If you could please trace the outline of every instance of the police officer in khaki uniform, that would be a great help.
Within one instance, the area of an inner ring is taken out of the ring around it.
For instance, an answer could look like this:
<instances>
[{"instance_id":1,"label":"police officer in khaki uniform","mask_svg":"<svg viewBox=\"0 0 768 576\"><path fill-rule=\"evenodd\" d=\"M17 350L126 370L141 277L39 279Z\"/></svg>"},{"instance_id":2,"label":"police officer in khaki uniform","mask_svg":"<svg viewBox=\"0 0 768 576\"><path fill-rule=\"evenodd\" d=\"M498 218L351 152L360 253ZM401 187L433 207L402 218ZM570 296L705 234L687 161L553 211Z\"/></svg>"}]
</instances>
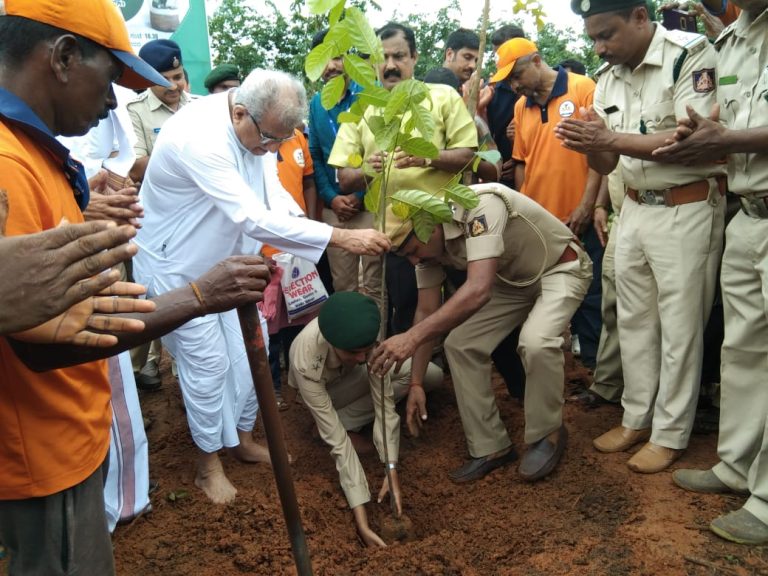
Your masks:
<instances>
[{"instance_id":1,"label":"police officer in khaki uniform","mask_svg":"<svg viewBox=\"0 0 768 576\"><path fill-rule=\"evenodd\" d=\"M331 448L342 487L354 517L357 531L368 546L383 546L385 542L369 527L365 505L371 498L365 474L348 433L374 422L373 437L382 462L391 468L393 483L397 481L396 465L399 453L400 421L394 405L407 394L410 377L408 365L395 380L385 379L384 405L387 448L386 460L383 448L381 416L381 380L368 373L365 362L378 334L380 326L380 313L374 300L357 292L335 292L322 307L319 316L305 327L293 342L290 352L289 385L298 389L304 403L312 414L321 437ZM429 390L441 385L443 377L442 370L430 363L424 383ZM400 508L399 482L393 489ZM384 487L378 497L380 502L386 491Z\"/></svg>"},{"instance_id":2,"label":"police officer in khaki uniform","mask_svg":"<svg viewBox=\"0 0 768 576\"><path fill-rule=\"evenodd\" d=\"M426 416L423 391L418 387L435 338L449 332L445 347L471 460L449 475L458 483L475 480L517 457L499 413L491 383L491 352L518 326L522 325L518 349L526 373L525 406L525 441L529 446L518 469L523 480L536 481L552 472L564 451L567 433L562 421L564 377L562 335L588 289L592 276L592 263L568 227L531 199L500 184L479 184L471 187L479 194L479 205L470 211L455 207L452 221L436 227L427 243L420 242L407 222L390 235L399 253L417 265L418 301L415 325L405 333L390 338L374 351L371 367L380 374L414 356L407 412L409 427L413 430ZM441 287L444 276L443 265L467 272L467 281L441 307Z\"/></svg>"},{"instance_id":3,"label":"police officer in khaki uniform","mask_svg":"<svg viewBox=\"0 0 768 576\"><path fill-rule=\"evenodd\" d=\"M700 162L728 155L728 187L739 196L742 209L729 223L726 233L726 246L722 263L721 282L725 321L725 335L722 349L720 431L718 446L719 464L708 470L677 470L672 477L677 485L695 492L747 492L751 495L742 508L716 518L710 526L715 533L736 543L768 544L768 389L765 382L768 371L768 259L768 94L768 0L731 0L743 11L737 20L723 32L716 42L718 53L718 94L720 123L691 112L689 122L682 122L676 137L682 141L657 151L658 157L681 162Z\"/></svg>"},{"instance_id":4,"label":"police officer in khaki uniform","mask_svg":"<svg viewBox=\"0 0 768 576\"><path fill-rule=\"evenodd\" d=\"M599 77L593 108L581 119L565 119L555 129L568 147L588 154L590 165L607 175L620 163L626 190L615 254L619 334L625 387L622 399L624 414L622 424L594 440L595 449L604 452L620 452L651 438L627 463L632 471L647 473L660 472L677 459L688 445L698 396L703 350L703 333L714 298L717 268L721 255L725 200L724 166L714 163L692 166L652 161L652 152L674 133L678 118L686 117L686 104L706 113L715 102L715 51L704 36L680 31L670 31L652 21L645 0L572 0L572 9L584 17L586 33L593 39L596 53L607 61L607 70Z\"/></svg>"},{"instance_id":5,"label":"police officer in khaki uniform","mask_svg":"<svg viewBox=\"0 0 768 576\"><path fill-rule=\"evenodd\" d=\"M171 40L161 39L148 42L139 51L140 56L157 70L171 83L170 87L155 86L148 89L127 105L137 140L135 147L137 159L130 175L134 182L141 182L156 140L162 126L178 109L191 101L187 92L188 86L185 77L181 50L177 43Z\"/></svg>"}]
</instances>

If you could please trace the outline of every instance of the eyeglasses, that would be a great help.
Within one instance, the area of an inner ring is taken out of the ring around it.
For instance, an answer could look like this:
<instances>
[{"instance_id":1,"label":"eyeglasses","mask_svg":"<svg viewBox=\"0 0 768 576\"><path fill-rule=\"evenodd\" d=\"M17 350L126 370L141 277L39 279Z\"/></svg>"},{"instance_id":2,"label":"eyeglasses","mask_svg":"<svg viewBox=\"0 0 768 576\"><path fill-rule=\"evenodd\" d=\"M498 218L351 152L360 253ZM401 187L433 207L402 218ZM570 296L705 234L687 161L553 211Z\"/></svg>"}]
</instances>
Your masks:
<instances>
[{"instance_id":1,"label":"eyeglasses","mask_svg":"<svg viewBox=\"0 0 768 576\"><path fill-rule=\"evenodd\" d=\"M250 113L246 107L241 104L255 125L260 134L261 142L264 145L272 143L276 143L279 144L290 140L295 137L295 133L294 133L287 137L280 138L269 134L263 131L260 127L257 121L254 116Z\"/></svg>"}]
</instances>

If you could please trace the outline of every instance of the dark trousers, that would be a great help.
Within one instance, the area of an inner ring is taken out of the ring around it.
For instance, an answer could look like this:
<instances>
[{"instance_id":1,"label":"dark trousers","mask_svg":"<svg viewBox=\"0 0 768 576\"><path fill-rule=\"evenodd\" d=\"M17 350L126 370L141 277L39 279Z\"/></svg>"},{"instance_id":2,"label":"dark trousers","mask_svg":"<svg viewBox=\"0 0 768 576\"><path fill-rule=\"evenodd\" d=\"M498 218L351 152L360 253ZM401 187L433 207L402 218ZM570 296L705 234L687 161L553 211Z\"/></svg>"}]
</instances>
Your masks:
<instances>
[{"instance_id":1,"label":"dark trousers","mask_svg":"<svg viewBox=\"0 0 768 576\"><path fill-rule=\"evenodd\" d=\"M9 575L14 576L109 576L115 574L112 546L106 518L103 487L108 461L107 457L106 464L96 469L89 477L69 489L44 497L0 501L0 540L9 552Z\"/></svg>"},{"instance_id":2,"label":"dark trousers","mask_svg":"<svg viewBox=\"0 0 768 576\"><path fill-rule=\"evenodd\" d=\"M582 303L575 313L571 321L571 332L578 335L581 352L581 363L593 370L596 364L596 358L602 325L601 307L602 293L601 285L603 248L591 223L582 235L581 240L587 253L593 262L593 277L586 295Z\"/></svg>"},{"instance_id":3,"label":"dark trousers","mask_svg":"<svg viewBox=\"0 0 768 576\"><path fill-rule=\"evenodd\" d=\"M388 296L389 313L388 328L388 335L400 334L407 331L412 325L418 301L418 292L414 266L405 258L388 252L386 256L386 285Z\"/></svg>"},{"instance_id":4,"label":"dark trousers","mask_svg":"<svg viewBox=\"0 0 768 576\"><path fill-rule=\"evenodd\" d=\"M281 393L281 370L280 355L282 351L285 366L288 367L289 363L289 353L292 343L305 326L303 325L285 327L277 333L269 335L269 345L268 356L274 389L276 393Z\"/></svg>"}]
</instances>

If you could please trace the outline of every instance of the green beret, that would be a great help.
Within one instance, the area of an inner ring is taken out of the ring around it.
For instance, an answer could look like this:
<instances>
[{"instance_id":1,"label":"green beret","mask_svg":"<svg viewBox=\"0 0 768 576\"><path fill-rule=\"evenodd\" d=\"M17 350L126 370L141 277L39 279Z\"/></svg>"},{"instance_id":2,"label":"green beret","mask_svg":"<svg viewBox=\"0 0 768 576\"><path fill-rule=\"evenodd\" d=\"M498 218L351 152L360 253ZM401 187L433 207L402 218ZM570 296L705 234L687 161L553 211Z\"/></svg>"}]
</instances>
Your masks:
<instances>
[{"instance_id":1,"label":"green beret","mask_svg":"<svg viewBox=\"0 0 768 576\"><path fill-rule=\"evenodd\" d=\"M240 80L239 68L233 64L224 63L217 66L211 70L204 80L204 87L210 92L214 86L224 81L231 80Z\"/></svg>"},{"instance_id":2,"label":"green beret","mask_svg":"<svg viewBox=\"0 0 768 576\"><path fill-rule=\"evenodd\" d=\"M574 13L585 18L597 14L608 12L619 11L637 6L642 6L647 4L647 0L571 0L571 8Z\"/></svg>"},{"instance_id":3,"label":"green beret","mask_svg":"<svg viewBox=\"0 0 768 576\"><path fill-rule=\"evenodd\" d=\"M323 336L333 347L343 350L356 350L368 347L375 342L379 332L381 319L378 307L374 300L368 296L352 291L341 291L331 295L321 309L318 317L319 327Z\"/></svg>"}]
</instances>

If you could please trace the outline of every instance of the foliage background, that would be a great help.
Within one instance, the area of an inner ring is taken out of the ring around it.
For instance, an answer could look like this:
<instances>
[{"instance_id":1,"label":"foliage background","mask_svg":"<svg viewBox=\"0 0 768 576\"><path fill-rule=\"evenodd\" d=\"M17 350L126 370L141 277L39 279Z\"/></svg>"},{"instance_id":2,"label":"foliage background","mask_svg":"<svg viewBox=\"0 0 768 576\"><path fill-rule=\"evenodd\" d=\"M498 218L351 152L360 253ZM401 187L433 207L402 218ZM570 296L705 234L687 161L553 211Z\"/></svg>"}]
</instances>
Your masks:
<instances>
[{"instance_id":1,"label":"foliage background","mask_svg":"<svg viewBox=\"0 0 768 576\"><path fill-rule=\"evenodd\" d=\"M267 67L286 71L304 79L311 93L320 88L305 79L303 60L309 51L312 36L324 26L322 18L309 13L302 0L291 0L288 10L281 10L273 0L265 0L263 9L257 9L247 0L223 0L209 19L209 30L215 65L224 62L236 63L244 74L256 67ZM428 70L443 65L443 41L451 32L460 27L460 8L457 0L451 1L435 12L406 14L398 10L392 18L415 29L419 59L416 69L416 77L421 79ZM589 72L594 72L601 62L591 50L589 40L579 31L557 28L550 22L537 31L528 26L526 32L536 42L546 62L553 66L568 58L574 58L585 63ZM380 15L381 7L372 0L353 0L347 4L357 6L369 14ZM491 54L489 37L489 51L486 55L485 78L494 70L494 60ZM521 21L505 22L490 22L489 33L502 24L514 23L520 25ZM480 26L478 8L478 21L474 29L479 30Z\"/></svg>"}]
</instances>

